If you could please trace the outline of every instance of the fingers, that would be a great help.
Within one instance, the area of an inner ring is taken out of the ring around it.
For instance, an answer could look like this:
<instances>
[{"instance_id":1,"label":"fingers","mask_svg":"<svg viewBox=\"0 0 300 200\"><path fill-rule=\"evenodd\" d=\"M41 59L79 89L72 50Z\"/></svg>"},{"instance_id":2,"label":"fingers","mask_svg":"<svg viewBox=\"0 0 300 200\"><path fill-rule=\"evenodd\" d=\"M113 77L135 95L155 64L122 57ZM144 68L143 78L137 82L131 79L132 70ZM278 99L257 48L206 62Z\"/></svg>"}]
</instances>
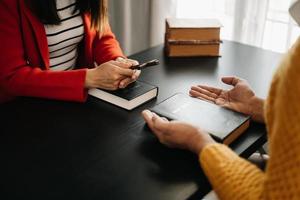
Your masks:
<instances>
[{"instance_id":1,"label":"fingers","mask_svg":"<svg viewBox=\"0 0 300 200\"><path fill-rule=\"evenodd\" d=\"M123 76L129 77L133 77L135 73L135 70L128 69L122 68L118 67L120 68L117 68L118 73Z\"/></svg>"},{"instance_id":2,"label":"fingers","mask_svg":"<svg viewBox=\"0 0 300 200\"><path fill-rule=\"evenodd\" d=\"M215 103L215 101L222 92L222 90L220 89L199 85L201 86L193 86L189 92L192 97L195 97L200 99L203 100L209 101Z\"/></svg>"},{"instance_id":3,"label":"fingers","mask_svg":"<svg viewBox=\"0 0 300 200\"><path fill-rule=\"evenodd\" d=\"M124 62L125 58L121 57L119 57L115 59L115 61L122 62Z\"/></svg>"},{"instance_id":4,"label":"fingers","mask_svg":"<svg viewBox=\"0 0 300 200\"><path fill-rule=\"evenodd\" d=\"M125 78L127 79L122 80L119 85L119 88L126 88L129 84L133 82L133 81L135 81L130 78Z\"/></svg>"},{"instance_id":5,"label":"fingers","mask_svg":"<svg viewBox=\"0 0 300 200\"><path fill-rule=\"evenodd\" d=\"M148 126L152 131L159 139L160 141L163 137L163 133L159 130L155 128L155 123L157 123L157 116L158 115L154 116L154 113L148 110L144 110L142 113L142 115L144 119Z\"/></svg>"},{"instance_id":6,"label":"fingers","mask_svg":"<svg viewBox=\"0 0 300 200\"><path fill-rule=\"evenodd\" d=\"M152 112L148 110L144 110L142 113L142 115L144 119L151 129L155 129L160 131L163 132L168 132L169 126L169 122L166 118L158 116L157 114Z\"/></svg>"},{"instance_id":7,"label":"fingers","mask_svg":"<svg viewBox=\"0 0 300 200\"><path fill-rule=\"evenodd\" d=\"M125 63L126 62L132 65L132 66L139 65L139 62L135 60L129 59L125 59Z\"/></svg>"},{"instance_id":8,"label":"fingers","mask_svg":"<svg viewBox=\"0 0 300 200\"><path fill-rule=\"evenodd\" d=\"M133 70L135 71L133 76L132 77L133 80L137 80L141 73L141 70Z\"/></svg>"},{"instance_id":9,"label":"fingers","mask_svg":"<svg viewBox=\"0 0 300 200\"><path fill-rule=\"evenodd\" d=\"M163 117L160 117L165 121L169 121L167 118Z\"/></svg>"},{"instance_id":10,"label":"fingers","mask_svg":"<svg viewBox=\"0 0 300 200\"><path fill-rule=\"evenodd\" d=\"M125 88L130 84L136 81L140 75L141 73L141 71L139 70L134 70L136 71L131 78L126 78L120 82L119 88Z\"/></svg>"},{"instance_id":11,"label":"fingers","mask_svg":"<svg viewBox=\"0 0 300 200\"><path fill-rule=\"evenodd\" d=\"M191 90L196 92L199 93L200 93L212 98L217 98L219 94L217 94L208 90L204 88L204 85L203 87L199 86L192 86Z\"/></svg>"},{"instance_id":12,"label":"fingers","mask_svg":"<svg viewBox=\"0 0 300 200\"><path fill-rule=\"evenodd\" d=\"M114 66L117 73L122 76L126 76L123 78L130 77L135 80L137 79L141 72L136 70L128 69L133 65L123 62L125 63L121 62L115 61L110 61L109 64Z\"/></svg>"},{"instance_id":13,"label":"fingers","mask_svg":"<svg viewBox=\"0 0 300 200\"><path fill-rule=\"evenodd\" d=\"M131 66L131 64L122 63L117 61L111 61L104 63L101 65L96 67L97 70L99 70L99 80L101 80L101 88L104 89L111 90L115 90L119 88L124 88L128 86L129 84L133 82L140 76L141 72L140 70L135 70L129 69L129 66ZM95 62L95 66L97 65Z\"/></svg>"},{"instance_id":14,"label":"fingers","mask_svg":"<svg viewBox=\"0 0 300 200\"><path fill-rule=\"evenodd\" d=\"M140 75L140 72L137 73L137 72L138 71L129 69L132 65L133 64L129 64L124 62L120 62L112 60L113 61L110 61L101 65L103 66L104 64L115 68L115 69L119 74L119 75L135 78L135 77Z\"/></svg>"},{"instance_id":15,"label":"fingers","mask_svg":"<svg viewBox=\"0 0 300 200\"><path fill-rule=\"evenodd\" d=\"M130 59L127 59L120 57L116 59L116 61L130 65L130 67L133 66L137 65L140 63L138 61Z\"/></svg>"},{"instance_id":16,"label":"fingers","mask_svg":"<svg viewBox=\"0 0 300 200\"><path fill-rule=\"evenodd\" d=\"M121 62L112 60L111 62L110 60L110 63L121 68L128 69L132 66L132 64L125 62Z\"/></svg>"},{"instance_id":17,"label":"fingers","mask_svg":"<svg viewBox=\"0 0 300 200\"><path fill-rule=\"evenodd\" d=\"M147 110L143 110L145 111L142 111L142 115L145 121L149 126L149 127L153 125L152 120L153 115L151 111Z\"/></svg>"},{"instance_id":18,"label":"fingers","mask_svg":"<svg viewBox=\"0 0 300 200\"><path fill-rule=\"evenodd\" d=\"M221 94L223 90L219 88L212 87L204 85L199 85L194 87L200 87L202 89L206 90L219 96Z\"/></svg>"},{"instance_id":19,"label":"fingers","mask_svg":"<svg viewBox=\"0 0 300 200\"><path fill-rule=\"evenodd\" d=\"M116 86L113 84L107 84L109 83L101 85L101 89L112 91L114 91L118 89L118 86Z\"/></svg>"},{"instance_id":20,"label":"fingers","mask_svg":"<svg viewBox=\"0 0 300 200\"><path fill-rule=\"evenodd\" d=\"M240 82L241 80L239 78L235 77L223 77L222 80L223 83L234 86Z\"/></svg>"},{"instance_id":21,"label":"fingers","mask_svg":"<svg viewBox=\"0 0 300 200\"><path fill-rule=\"evenodd\" d=\"M153 113L153 116L152 120L154 124L154 128L162 132L168 132L169 130L169 124L170 124L168 120L165 118L163 118L159 116L155 113Z\"/></svg>"},{"instance_id":22,"label":"fingers","mask_svg":"<svg viewBox=\"0 0 300 200\"><path fill-rule=\"evenodd\" d=\"M133 65L128 63L122 62L112 61L113 64L118 67L118 70L119 74L125 76L133 78L131 79L136 79L137 77L140 73L140 71L138 74L136 70L134 70L128 69Z\"/></svg>"},{"instance_id":23,"label":"fingers","mask_svg":"<svg viewBox=\"0 0 300 200\"><path fill-rule=\"evenodd\" d=\"M148 110L144 110L142 113L142 115L149 128L155 133L156 136L157 134L154 128L154 123L152 119L153 119L153 114L152 112Z\"/></svg>"},{"instance_id":24,"label":"fingers","mask_svg":"<svg viewBox=\"0 0 300 200\"><path fill-rule=\"evenodd\" d=\"M194 90L190 90L190 94L192 97L199 98L199 99L209 101L214 103L215 102L215 98L213 98L201 93Z\"/></svg>"}]
</instances>

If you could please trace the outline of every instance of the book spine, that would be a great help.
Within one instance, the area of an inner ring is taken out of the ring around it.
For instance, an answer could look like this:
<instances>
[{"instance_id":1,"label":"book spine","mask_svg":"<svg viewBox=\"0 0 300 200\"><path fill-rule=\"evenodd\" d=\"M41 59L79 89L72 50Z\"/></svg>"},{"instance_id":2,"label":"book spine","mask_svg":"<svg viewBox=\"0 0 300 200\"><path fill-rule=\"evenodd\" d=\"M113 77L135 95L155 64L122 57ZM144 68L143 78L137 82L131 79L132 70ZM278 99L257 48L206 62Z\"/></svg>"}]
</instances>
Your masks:
<instances>
[{"instance_id":1,"label":"book spine","mask_svg":"<svg viewBox=\"0 0 300 200\"><path fill-rule=\"evenodd\" d=\"M193 29L187 28L171 28L167 20L166 19L165 46L165 52L168 57L186 57L209 56L220 56L219 46L223 42L220 38L220 28L197 28Z\"/></svg>"},{"instance_id":2,"label":"book spine","mask_svg":"<svg viewBox=\"0 0 300 200\"><path fill-rule=\"evenodd\" d=\"M201 40L178 40L167 39L166 38L167 44L172 45L211 45L220 44L223 42L220 40L205 41Z\"/></svg>"},{"instance_id":3,"label":"book spine","mask_svg":"<svg viewBox=\"0 0 300 200\"><path fill-rule=\"evenodd\" d=\"M189 57L208 56L220 56L220 47L219 49L220 44L209 44L207 45L167 45L168 47L167 55L170 57Z\"/></svg>"},{"instance_id":4,"label":"book spine","mask_svg":"<svg viewBox=\"0 0 300 200\"><path fill-rule=\"evenodd\" d=\"M213 41L220 40L220 29L183 29L185 28L179 29L172 29L168 28L168 39L177 40L196 40L209 41Z\"/></svg>"}]
</instances>

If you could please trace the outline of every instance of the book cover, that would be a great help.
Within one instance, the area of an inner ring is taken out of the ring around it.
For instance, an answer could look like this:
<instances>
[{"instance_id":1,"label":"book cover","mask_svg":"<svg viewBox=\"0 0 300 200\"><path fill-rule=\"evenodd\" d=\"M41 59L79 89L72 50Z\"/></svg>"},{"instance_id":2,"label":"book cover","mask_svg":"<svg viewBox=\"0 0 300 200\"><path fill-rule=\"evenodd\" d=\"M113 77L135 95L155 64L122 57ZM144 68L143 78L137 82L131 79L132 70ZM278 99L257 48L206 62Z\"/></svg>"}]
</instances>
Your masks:
<instances>
[{"instance_id":1,"label":"book cover","mask_svg":"<svg viewBox=\"0 0 300 200\"><path fill-rule=\"evenodd\" d=\"M204 130L211 134L214 139L227 145L233 142L239 136L249 127L250 117L221 107L209 102L205 101L195 98L193 98L186 94L178 93L157 105L150 110L154 112L171 120L177 120L187 122L199 127Z\"/></svg>"},{"instance_id":2,"label":"book cover","mask_svg":"<svg viewBox=\"0 0 300 200\"><path fill-rule=\"evenodd\" d=\"M214 19L183 19L171 18L166 20L166 32L168 39L175 40L191 40L212 41L216 41L220 40L220 30L222 26L220 22L218 20Z\"/></svg>"},{"instance_id":3,"label":"book cover","mask_svg":"<svg viewBox=\"0 0 300 200\"><path fill-rule=\"evenodd\" d=\"M110 103L125 109L127 110L131 110L148 101L158 96L158 87L152 85L141 81L136 81L128 86L128 87L114 91L110 91L101 89L90 89L89 91L89 95L93 96L102 100Z\"/></svg>"},{"instance_id":4,"label":"book cover","mask_svg":"<svg viewBox=\"0 0 300 200\"><path fill-rule=\"evenodd\" d=\"M201 18L202 19L195 19L177 18L169 18L168 17L167 22L170 28L193 28L197 29L202 28L221 28L222 26L222 25L219 20L215 19L208 19L210 18L205 19Z\"/></svg>"}]
</instances>

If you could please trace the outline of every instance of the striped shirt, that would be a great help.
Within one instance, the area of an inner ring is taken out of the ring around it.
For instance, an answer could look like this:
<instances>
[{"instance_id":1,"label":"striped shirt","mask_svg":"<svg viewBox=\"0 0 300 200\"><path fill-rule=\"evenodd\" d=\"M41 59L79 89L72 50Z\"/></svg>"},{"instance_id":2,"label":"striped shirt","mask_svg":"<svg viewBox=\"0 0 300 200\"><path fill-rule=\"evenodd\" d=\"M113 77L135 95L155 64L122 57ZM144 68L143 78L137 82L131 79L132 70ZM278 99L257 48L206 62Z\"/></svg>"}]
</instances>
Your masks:
<instances>
[{"instance_id":1,"label":"striped shirt","mask_svg":"<svg viewBox=\"0 0 300 200\"><path fill-rule=\"evenodd\" d=\"M76 4L76 0L57 0L57 11L61 21L61 25L44 25L45 29L48 43L49 54L50 58L50 70L57 71L71 70L75 67L78 55L78 45L82 40L84 36L84 31L83 20L79 11L73 12Z\"/></svg>"}]
</instances>

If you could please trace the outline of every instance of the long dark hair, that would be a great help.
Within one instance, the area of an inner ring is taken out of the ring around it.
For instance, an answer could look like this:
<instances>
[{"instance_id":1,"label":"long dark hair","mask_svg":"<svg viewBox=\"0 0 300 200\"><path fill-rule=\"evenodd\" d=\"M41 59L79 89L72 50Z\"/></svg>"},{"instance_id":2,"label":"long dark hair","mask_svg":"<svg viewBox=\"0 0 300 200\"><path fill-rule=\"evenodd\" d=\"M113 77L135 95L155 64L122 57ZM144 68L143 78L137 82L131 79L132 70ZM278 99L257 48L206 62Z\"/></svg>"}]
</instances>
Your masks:
<instances>
[{"instance_id":1,"label":"long dark hair","mask_svg":"<svg viewBox=\"0 0 300 200\"><path fill-rule=\"evenodd\" d=\"M91 27L97 31L101 34L105 32L108 22L108 1L106 0L76 0L76 5L74 11L73 10L74 13L79 10L82 13L89 12L91 16ZM46 24L59 25L60 23L60 19L57 12L56 7L56 0L28 0L29 6L36 16L40 19L42 23Z\"/></svg>"}]
</instances>

